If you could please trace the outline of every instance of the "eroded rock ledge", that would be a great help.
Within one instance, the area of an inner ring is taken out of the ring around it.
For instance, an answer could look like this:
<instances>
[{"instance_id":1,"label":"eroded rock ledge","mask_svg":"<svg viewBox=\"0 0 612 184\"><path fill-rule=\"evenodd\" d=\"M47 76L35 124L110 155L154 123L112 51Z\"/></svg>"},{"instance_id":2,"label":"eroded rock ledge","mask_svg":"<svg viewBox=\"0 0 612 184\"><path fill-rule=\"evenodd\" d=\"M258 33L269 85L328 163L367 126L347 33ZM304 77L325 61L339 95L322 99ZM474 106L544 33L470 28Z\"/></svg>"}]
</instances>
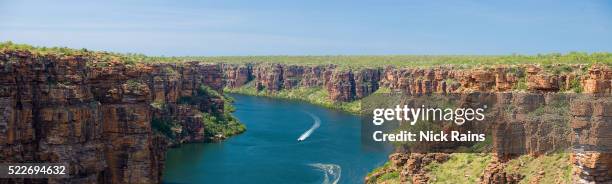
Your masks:
<instances>
[{"instance_id":1,"label":"eroded rock ledge","mask_svg":"<svg viewBox=\"0 0 612 184\"><path fill-rule=\"evenodd\" d=\"M299 88L321 87L327 91L329 100L336 102L348 102L365 97L373 93L381 87L386 87L392 90L412 94L439 93L458 93L475 91L484 92L510 92L518 90L523 90L533 92L558 92L575 90L579 92L594 93L610 93L610 79L612 75L606 65L596 65L590 68L585 65L564 65L541 67L534 65L504 66L491 66L487 68L481 68L465 69L448 66L422 69L418 68L396 68L392 67L380 68L341 69L334 65L314 66L307 66L259 63L261 64L227 64L223 66L228 88L237 88L249 83L253 83L256 89L273 93L283 90L289 90Z\"/></svg>"},{"instance_id":2,"label":"eroded rock ledge","mask_svg":"<svg viewBox=\"0 0 612 184\"><path fill-rule=\"evenodd\" d=\"M509 92L520 90L541 94L569 91L603 94L611 94L612 71L605 65L596 65L589 68L583 65L562 66L564 70L558 72L532 65L512 66L497 66L475 69L462 69L449 66L423 69L411 68L387 68L341 69L334 65L310 66L271 64L222 65L193 62L177 64L130 64L114 61L99 65L89 57L79 56L38 56L28 52L16 51L0 53L0 158L2 163L19 162L64 162L70 164L71 178L63 179L34 180L16 179L3 182L98 183L159 183L161 179L166 148L173 143L209 140L201 118L202 113L215 114L224 113L224 100L213 95L200 96L201 86L221 94L224 87L237 88L250 83L258 90L272 93L299 88L321 88L327 92L329 100L336 102L349 102L368 96L382 87L410 94L435 93L456 93L476 91L491 92ZM611 132L610 103L588 101L572 104L572 126L584 144L598 145L612 142L609 136L597 132ZM611 155L607 153L576 151L572 157L576 170L576 181L610 181ZM447 159L447 155L404 155L400 153L391 156L404 181L426 182L428 178L421 170L423 164L433 161L443 161ZM520 176L511 176L503 172L503 163L514 155L499 154L497 159L483 175L482 181L486 183L502 183L520 180ZM169 121L178 126L166 127L173 137L169 139L167 133L154 130L152 123L155 119ZM538 146L523 147L526 154L537 154ZM526 122L522 127L534 125ZM501 147L511 144L498 143Z\"/></svg>"},{"instance_id":3,"label":"eroded rock ledge","mask_svg":"<svg viewBox=\"0 0 612 184\"><path fill-rule=\"evenodd\" d=\"M287 90L302 88L321 88L326 91L328 100L335 102L348 102L366 97L382 87L407 94L490 92L500 92L499 101L505 100L521 110L510 123L494 127L502 132L509 130L517 135L517 140L506 142L494 142L493 159L479 179L481 183L517 183L526 176L506 172L504 168L508 161L522 155L538 156L545 153L540 150L550 150L550 141L561 140L577 140L581 144L589 146L609 146L612 141L608 133L612 131L612 103L609 98L612 93L612 70L605 64L585 65L562 65L544 66L530 65L508 66L494 66L469 69L455 68L451 66L422 69L416 68L390 68L339 69L336 65L314 66L303 66L259 63L238 65L228 64L223 66L228 88L240 88L246 85L252 85L258 91L272 94ZM578 93L603 95L605 100L592 99L572 100L570 108L571 113L569 121L573 130L571 137L555 132L546 131L544 120L535 121L525 118L526 114L535 110L533 107L548 103L548 98L557 93ZM388 156L392 166L383 169L366 178L366 183L386 173L398 172L402 182L425 183L430 180L422 167L433 160L444 162L449 156L442 154L425 154L404 152L400 152ZM612 174L609 170L612 166L612 154L606 152L575 150L570 154L570 161L574 166L573 182L579 183L600 182L612 182ZM502 151L509 150L522 150L518 153L508 154ZM499 134L496 136L508 136Z\"/></svg>"},{"instance_id":4,"label":"eroded rock ledge","mask_svg":"<svg viewBox=\"0 0 612 184\"><path fill-rule=\"evenodd\" d=\"M207 137L202 133L206 128L202 123L201 112L211 113L223 113L224 102L222 98L211 96L205 96L190 104L180 103L180 99L197 95L199 88L204 86L220 93L224 85L221 66L217 64L190 63L176 64L135 64L129 65L118 62L111 62L102 66L96 66L96 61L84 56L69 56L57 57L53 55L39 56L26 52L15 51L0 54L0 150L0 162L5 163L41 162L56 163L68 163L71 178L61 179L8 179L1 182L95 183L160 183L164 164L166 148L173 143L196 141L206 141ZM152 129L151 122L156 118L174 121L177 126L172 128L174 138L169 138L162 133Z\"/></svg>"}]
</instances>

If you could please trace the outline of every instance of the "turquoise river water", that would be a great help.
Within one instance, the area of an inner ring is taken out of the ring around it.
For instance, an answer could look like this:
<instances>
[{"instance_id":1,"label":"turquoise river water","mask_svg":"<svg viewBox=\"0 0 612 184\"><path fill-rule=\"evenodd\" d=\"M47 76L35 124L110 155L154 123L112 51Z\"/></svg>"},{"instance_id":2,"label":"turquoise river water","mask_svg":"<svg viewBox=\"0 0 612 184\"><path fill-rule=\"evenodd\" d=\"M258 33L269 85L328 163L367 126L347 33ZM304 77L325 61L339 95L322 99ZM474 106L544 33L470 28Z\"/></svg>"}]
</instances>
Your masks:
<instances>
[{"instance_id":1,"label":"turquoise river water","mask_svg":"<svg viewBox=\"0 0 612 184\"><path fill-rule=\"evenodd\" d=\"M247 132L219 143L200 143L184 144L179 147L170 149L167 153L166 165L163 177L165 183L318 183L361 183L368 172L385 162L388 152L380 151L376 152L366 151L362 149L360 141L360 120L358 116L338 111L331 110L306 103L240 95L230 95L235 99L236 115L247 127ZM304 141L297 141L300 137Z\"/></svg>"}]
</instances>

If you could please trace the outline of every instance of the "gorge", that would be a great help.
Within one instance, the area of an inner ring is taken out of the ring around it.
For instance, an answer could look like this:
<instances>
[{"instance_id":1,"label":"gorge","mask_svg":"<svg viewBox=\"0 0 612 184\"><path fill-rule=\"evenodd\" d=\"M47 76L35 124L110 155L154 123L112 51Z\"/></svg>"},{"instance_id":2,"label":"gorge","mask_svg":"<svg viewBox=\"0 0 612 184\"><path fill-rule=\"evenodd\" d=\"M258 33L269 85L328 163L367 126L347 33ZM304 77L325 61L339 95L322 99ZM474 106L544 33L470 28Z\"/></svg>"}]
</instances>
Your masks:
<instances>
[{"instance_id":1,"label":"gorge","mask_svg":"<svg viewBox=\"0 0 612 184\"><path fill-rule=\"evenodd\" d=\"M352 107L353 103L380 90L409 94L468 94L474 92L487 92L497 94L498 101L516 107L518 111L514 120L495 128L499 133L493 137L492 157L483 167L482 172L477 172L474 180L464 181L468 183L517 183L527 176L510 170L513 161L526 156L533 158L546 158L548 146L555 146L547 141L558 140L576 140L578 143L593 147L607 147L612 141L606 134L611 130L612 116L609 110L612 106L611 97L612 73L608 64L539 66L531 64L523 65L500 65L488 67L458 68L447 66L424 68L404 68L388 67L384 68L340 69L333 65L325 66L309 66L274 64L225 65L227 85L226 91L248 94L302 100L329 107L358 112L359 108ZM563 183L609 182L612 178L608 168L612 167L609 151L585 150L566 150L560 155L569 154L556 162L570 164L549 173L526 173L539 176L529 178L528 182ZM366 183L376 183L378 178L397 177L390 182L424 183L431 182L427 165L434 163L444 163L454 155L439 153L412 153L400 150L389 157L390 163L372 173L366 179ZM584 100L571 100L569 106L569 123L573 131L560 134L548 131L550 124L546 124L544 119L532 120L526 116L536 110L538 106L552 104L551 95L568 94L584 94L595 97ZM509 132L514 136L518 135L518 140L501 139ZM328 98L331 102L321 101L318 96ZM521 150L508 154L507 150ZM312 87L317 90L303 90ZM455 178L466 177L459 174Z\"/></svg>"},{"instance_id":2,"label":"gorge","mask_svg":"<svg viewBox=\"0 0 612 184\"><path fill-rule=\"evenodd\" d=\"M391 150L363 151L360 142L360 122L358 116L344 112L324 108L299 102L241 95L231 95L235 100L236 111L234 114L247 126L248 131L222 142L202 144L200 143L188 144L169 149L167 156L163 178L165 183L363 183L364 177L371 169L384 162ZM320 120L320 127L313 131L309 137L302 141L295 141L299 136L310 128L316 120L310 117L309 112Z\"/></svg>"},{"instance_id":3,"label":"gorge","mask_svg":"<svg viewBox=\"0 0 612 184\"><path fill-rule=\"evenodd\" d=\"M27 51L3 51L0 57L1 64L0 69L0 110L2 116L0 124L2 152L0 159L3 163L39 162L62 163L69 163L70 178L49 179L49 182L104 183L160 183L167 147L182 142L205 141L209 139L222 139L227 135L238 133L244 129L226 134L207 135L202 116L208 114L221 118L232 119L225 111L223 96L212 95L223 88L222 71L220 65L214 64L186 63L179 65L172 64L128 65L115 61L97 67L98 56L72 56L57 57L53 55L39 56ZM30 179L8 179L9 182L30 182Z\"/></svg>"},{"instance_id":4,"label":"gorge","mask_svg":"<svg viewBox=\"0 0 612 184\"><path fill-rule=\"evenodd\" d=\"M572 102L571 125L583 143L590 145L609 145L612 141L608 134L612 129L612 105L610 101L612 74L609 63L566 65L504 65L468 68L446 66L406 68L389 66L379 67L343 68L337 65L301 65L269 63L145 62L133 62L111 54L96 52L72 52L68 54L42 54L20 49L3 49L0 53L0 128L0 161L4 163L38 162L69 163L71 177L52 179L1 179L2 182L97 183L158 183L164 181L162 177L168 148L182 143L219 141L245 130L230 113L232 109L223 93L230 92L304 100L312 103L353 112L359 111L359 100L382 90L398 91L409 94L490 92L510 94L519 107L531 112L530 106L537 103L546 103L546 93L580 93L604 95L602 100ZM368 175L365 182L372 182L389 173L396 173L399 181L418 183L430 181L425 166L433 162L444 163L452 156L444 154L413 154L405 152L396 152L389 156L389 165ZM611 182L612 153L595 151L582 152L570 152L573 181L590 181ZM515 183L525 177L508 171L504 167L522 155L496 154L477 177L484 183ZM537 157L544 154L537 151L539 145L528 141L539 135L537 124L522 121L517 124L507 125L521 127L522 142L514 144L504 142L494 143L493 152L509 147L521 147L526 155Z\"/></svg>"}]
</instances>

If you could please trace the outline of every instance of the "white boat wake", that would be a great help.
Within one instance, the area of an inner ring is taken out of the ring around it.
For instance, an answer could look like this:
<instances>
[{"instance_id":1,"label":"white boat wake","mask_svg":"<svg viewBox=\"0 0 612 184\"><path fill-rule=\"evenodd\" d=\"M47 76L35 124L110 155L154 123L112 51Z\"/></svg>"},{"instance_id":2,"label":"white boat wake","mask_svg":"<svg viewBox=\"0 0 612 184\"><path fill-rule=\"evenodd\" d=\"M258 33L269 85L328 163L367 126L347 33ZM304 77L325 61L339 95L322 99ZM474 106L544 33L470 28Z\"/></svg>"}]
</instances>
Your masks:
<instances>
[{"instance_id":1,"label":"white boat wake","mask_svg":"<svg viewBox=\"0 0 612 184\"><path fill-rule=\"evenodd\" d=\"M321 121L319 117L311 113L307 112L304 113L307 113L314 121L312 127L302 134L297 140L299 141L303 141L311 135L314 131L315 130L320 127L320 123Z\"/></svg>"},{"instance_id":2,"label":"white boat wake","mask_svg":"<svg viewBox=\"0 0 612 184\"><path fill-rule=\"evenodd\" d=\"M333 164L328 164L317 163L313 164L308 164L311 166L317 168L317 169L322 171L325 173L324 178L322 184L336 184L339 182L341 175L341 168L339 165Z\"/></svg>"}]
</instances>

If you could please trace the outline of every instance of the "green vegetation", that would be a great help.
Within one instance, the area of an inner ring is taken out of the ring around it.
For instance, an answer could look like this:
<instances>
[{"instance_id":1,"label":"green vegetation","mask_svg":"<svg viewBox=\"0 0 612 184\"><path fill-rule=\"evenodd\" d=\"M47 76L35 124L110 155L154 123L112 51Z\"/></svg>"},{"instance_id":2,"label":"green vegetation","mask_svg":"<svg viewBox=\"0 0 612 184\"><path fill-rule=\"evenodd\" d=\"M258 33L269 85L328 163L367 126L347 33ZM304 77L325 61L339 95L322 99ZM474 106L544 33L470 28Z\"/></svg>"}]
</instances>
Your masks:
<instances>
[{"instance_id":1,"label":"green vegetation","mask_svg":"<svg viewBox=\"0 0 612 184\"><path fill-rule=\"evenodd\" d=\"M219 137L217 136L230 137L228 136L239 134L246 131L246 127L242 124L234 117L228 112L227 112L221 116L216 116L206 113L202 113L202 118L205 128L205 133L204 131L205 136L210 137Z\"/></svg>"},{"instance_id":2,"label":"green vegetation","mask_svg":"<svg viewBox=\"0 0 612 184\"><path fill-rule=\"evenodd\" d=\"M399 171L390 171L392 172L387 172L381 175L376 178L371 178L368 183L379 183L398 184L400 183L399 175ZM389 171L391 166L391 162L387 161L383 166L376 168L369 173L368 172L367 177L371 177L374 173L376 173L384 171Z\"/></svg>"},{"instance_id":3,"label":"green vegetation","mask_svg":"<svg viewBox=\"0 0 612 184\"><path fill-rule=\"evenodd\" d=\"M509 173L517 173L526 177L519 182L522 183L571 183L572 166L569 160L569 154L565 152L556 152L539 156L523 155L515 159L510 160L505 167L505 171ZM431 183L477 183L480 177L488 165L492 160L492 155L489 153L452 153L448 161L441 163L433 162L425 166ZM371 181L371 183L383 183L381 182L393 183L399 180L399 175L395 172L388 172ZM389 161L382 166L375 169L367 175L369 177L376 173L383 171L388 171L392 164Z\"/></svg>"},{"instance_id":4,"label":"green vegetation","mask_svg":"<svg viewBox=\"0 0 612 184\"><path fill-rule=\"evenodd\" d=\"M169 74L178 74L177 70L176 72L172 67L164 67L163 70L164 73Z\"/></svg>"},{"instance_id":5,"label":"green vegetation","mask_svg":"<svg viewBox=\"0 0 612 184\"><path fill-rule=\"evenodd\" d=\"M328 56L216 56L212 57L194 56L175 57L149 56L141 54L92 51L85 49L74 49L63 47L36 47L24 44L17 44L10 42L0 42L0 53L15 51L29 52L35 56L47 56L62 57L77 56L86 58L88 66L99 67L112 65L114 63L123 63L129 66L144 63L174 62L179 64L188 61L194 61L216 63L244 64L249 63L277 63L291 65L336 65L342 69L357 69L366 67L375 68L387 66L406 67L434 67L444 65L451 65L457 68L467 68L478 67L485 68L496 65L540 64L548 74L563 74L575 72L579 74L584 74L586 68L576 70L566 64L583 64L590 65L596 63L602 63L612 67L612 53L608 52L589 53L579 52L542 54L534 55L423 55L372 55L346 56L342 55ZM536 157L525 155L509 161L505 171L527 176L520 182L525 183L535 182L542 183L571 183L571 164L567 153L557 152ZM491 159L491 155L479 153L455 153L444 163L432 163L425 167L430 171L431 181L437 183L475 183ZM229 136L246 131L246 127L230 114L235 110L230 104L231 100L207 86L201 86L198 90L198 94L193 97L181 97L177 103L196 105L200 100L212 98L223 98L226 102L223 112L205 112L201 113L205 130L204 134L209 137ZM225 88L226 92L304 101L329 108L342 110L355 113L360 111L361 100L345 103L335 103L329 100L329 95L326 90L320 87L310 88L299 88L268 93L266 89L257 90L252 82L239 88ZM153 118L150 125L156 131L173 139L182 128L179 124L170 120ZM514 88L518 91L527 91L527 81L524 71L512 66L511 71L520 79ZM560 104L559 106L551 105L552 109L539 108L529 114L534 117L540 117L549 112L567 110L567 105ZM399 183L399 174L396 170L380 176L373 182ZM578 78L573 78L570 83L569 88L564 90L580 93L583 89ZM491 142L484 142L472 146L473 151L480 152L489 148ZM368 176L374 173L389 169L392 164L388 163L372 171ZM142 84L135 80L130 80L125 83L131 87L137 87ZM151 106L158 109L164 108L166 104L162 102L153 102ZM387 88L381 88L375 93L388 93L392 91ZM172 74L177 72L168 66L163 72ZM448 78L447 85L457 82ZM56 80L50 79L49 84L57 84Z\"/></svg>"},{"instance_id":6,"label":"green vegetation","mask_svg":"<svg viewBox=\"0 0 612 184\"><path fill-rule=\"evenodd\" d=\"M165 104L164 101L155 101L150 104L153 108L160 110L163 109Z\"/></svg>"},{"instance_id":7,"label":"green vegetation","mask_svg":"<svg viewBox=\"0 0 612 184\"><path fill-rule=\"evenodd\" d=\"M569 125L570 113L570 108L569 110L570 105L568 101L565 96L557 96L553 99L549 100L548 104L539 106L539 107L532 111L527 114L527 117L533 119L542 119L546 120L551 121L550 118L554 118L554 122L556 122L552 124L560 126L554 128L562 128L567 130L565 131L569 131L570 123Z\"/></svg>"},{"instance_id":8,"label":"green vegetation","mask_svg":"<svg viewBox=\"0 0 612 184\"><path fill-rule=\"evenodd\" d=\"M397 183L399 184L400 182L399 177L399 173L398 171L394 171L392 172L386 173L382 175L378 178L377 177L377 181L383 182L391 184Z\"/></svg>"},{"instance_id":9,"label":"green vegetation","mask_svg":"<svg viewBox=\"0 0 612 184\"><path fill-rule=\"evenodd\" d=\"M153 130L159 132L167 137L171 138L175 138L176 136L176 132L172 129L176 129L177 126L180 126L175 123L169 120L163 119L153 118L151 121L151 126Z\"/></svg>"},{"instance_id":10,"label":"green vegetation","mask_svg":"<svg viewBox=\"0 0 612 184\"><path fill-rule=\"evenodd\" d=\"M588 75L588 68L585 67L580 69L574 70L575 77L569 79L569 88L565 90L568 91L570 91L576 93L582 93L583 91L583 87L581 84L581 82L579 76L584 76ZM609 62L608 65L612 66Z\"/></svg>"},{"instance_id":11,"label":"green vegetation","mask_svg":"<svg viewBox=\"0 0 612 184\"><path fill-rule=\"evenodd\" d=\"M484 141L479 142L471 146L468 151L470 153L484 153L492 150L493 144L493 139L492 135L487 134Z\"/></svg>"},{"instance_id":12,"label":"green vegetation","mask_svg":"<svg viewBox=\"0 0 612 184\"><path fill-rule=\"evenodd\" d=\"M320 87L308 88L300 87L295 89L283 90L276 92L268 92L264 89L259 91L254 87L253 81L238 88L225 88L224 91L228 93L247 94L245 95L260 96L269 97L282 99L303 101L322 106L328 108L341 110L353 113L358 113L360 110L360 106L361 102L358 100L350 102L332 102L329 98L327 91Z\"/></svg>"},{"instance_id":13,"label":"green vegetation","mask_svg":"<svg viewBox=\"0 0 612 184\"><path fill-rule=\"evenodd\" d=\"M216 98L226 98L220 94L220 93L213 89L208 86L202 85L198 88L198 95L201 96Z\"/></svg>"},{"instance_id":14,"label":"green vegetation","mask_svg":"<svg viewBox=\"0 0 612 184\"><path fill-rule=\"evenodd\" d=\"M425 166L424 170L427 170L431 183L477 183L477 182L487 166L492 160L492 155L488 153L455 153L450 155L450 159L443 163L433 162ZM367 175L369 177L376 173L387 171L386 173L375 179L371 179L371 183L399 183L399 175L398 171L389 172L392 164L388 161L382 166L375 169Z\"/></svg>"},{"instance_id":15,"label":"green vegetation","mask_svg":"<svg viewBox=\"0 0 612 184\"><path fill-rule=\"evenodd\" d=\"M565 74L570 73L574 70L571 66L565 65L559 66L547 65L546 65L542 68L548 73L557 75L561 74Z\"/></svg>"},{"instance_id":16,"label":"green vegetation","mask_svg":"<svg viewBox=\"0 0 612 184\"><path fill-rule=\"evenodd\" d=\"M514 87L514 90L519 91L527 91L528 87L527 85L527 81L526 77L522 77L521 79L520 77Z\"/></svg>"},{"instance_id":17,"label":"green vegetation","mask_svg":"<svg viewBox=\"0 0 612 184\"><path fill-rule=\"evenodd\" d=\"M375 90L374 94L387 94L392 93L392 90L389 88L385 87L380 87L376 92Z\"/></svg>"},{"instance_id":18,"label":"green vegetation","mask_svg":"<svg viewBox=\"0 0 612 184\"><path fill-rule=\"evenodd\" d=\"M198 103L204 100L206 100L210 98L219 98L223 99L227 98L208 86L202 85L197 89L197 95L193 96L181 96L176 103L181 104L198 105Z\"/></svg>"},{"instance_id":19,"label":"green vegetation","mask_svg":"<svg viewBox=\"0 0 612 184\"><path fill-rule=\"evenodd\" d=\"M127 80L126 83L129 88L137 88L141 85L143 84L137 80L133 79L129 79L131 80Z\"/></svg>"},{"instance_id":20,"label":"green vegetation","mask_svg":"<svg viewBox=\"0 0 612 184\"><path fill-rule=\"evenodd\" d=\"M177 102L179 104L193 104L194 102L192 97L188 96L183 96L179 97L179 98Z\"/></svg>"},{"instance_id":21,"label":"green vegetation","mask_svg":"<svg viewBox=\"0 0 612 184\"><path fill-rule=\"evenodd\" d=\"M254 63L279 63L293 65L326 65L331 64L338 65L339 68L353 68L393 66L402 67L433 67L443 65L453 65L459 68L481 67L502 64L506 65L529 64L554 65L555 64L581 64L604 63L612 67L612 53L606 52L591 53L577 52L572 52L564 54L556 53L532 55L520 55L516 54L510 55L355 55L351 56L343 55L317 56L215 56L211 57L197 56L172 57L156 56L147 56L142 54L126 53L127 54L98 51L92 51L85 49L72 49L64 47L36 47L25 44L17 44L10 42L0 42L0 53L9 50L28 51L36 55L48 55L65 56L78 55L91 58L94 63L90 63L94 66L105 66L113 62L121 62L130 65L140 62L152 63L165 62L176 62L195 61L215 63L231 63L235 64ZM564 72L567 68L554 69L554 72Z\"/></svg>"},{"instance_id":22,"label":"green vegetation","mask_svg":"<svg viewBox=\"0 0 612 184\"><path fill-rule=\"evenodd\" d=\"M92 51L84 48L82 49L75 49L64 47L37 47L25 44L16 44L9 41L7 42L0 42L0 54L9 51L20 51L29 52L35 56L52 56L60 58L64 57L73 56L79 56L87 59L87 65L90 66L100 67L103 66L108 66L112 63L123 63L129 66L133 65L140 62L145 62L150 61L151 57L142 54L126 53L117 53L101 51Z\"/></svg>"},{"instance_id":23,"label":"green vegetation","mask_svg":"<svg viewBox=\"0 0 612 184\"><path fill-rule=\"evenodd\" d=\"M513 173L517 173L526 177L519 183L571 183L572 167L568 153L562 152L557 152L536 157L528 155L524 155L509 161L505 169L506 172Z\"/></svg>"},{"instance_id":24,"label":"green vegetation","mask_svg":"<svg viewBox=\"0 0 612 184\"><path fill-rule=\"evenodd\" d=\"M480 154L472 153L455 153L450 156L449 160L443 163L432 162L431 164L427 165L425 169L429 170L430 181L434 183L476 183L486 167L492 159L492 157L490 154L478 153Z\"/></svg>"},{"instance_id":25,"label":"green vegetation","mask_svg":"<svg viewBox=\"0 0 612 184\"><path fill-rule=\"evenodd\" d=\"M204 131L203 133L205 137L216 139L221 139L244 132L246 128L244 124L240 123L238 119L231 114L235 109L232 105L233 99L230 98L221 94L215 90L207 86L203 85L198 88L196 96L186 96L180 97L177 103L181 105L192 105L198 107L200 111L207 111L200 113L204 127ZM176 123L167 120L153 119L151 123L154 130L160 132L168 137L172 138L176 137L177 133L181 133L182 127ZM223 99L224 103L223 106L223 110L218 109L219 107L212 103L207 102L211 99ZM166 107L165 106L164 102L158 102L156 101L150 104L154 108L161 110ZM211 106L202 106L202 104L207 104Z\"/></svg>"},{"instance_id":26,"label":"green vegetation","mask_svg":"<svg viewBox=\"0 0 612 184\"><path fill-rule=\"evenodd\" d=\"M222 113L215 111L214 113L210 113L202 112L202 120L204 124L205 128L204 136L211 137L220 137L218 136L227 137L234 135L239 134L246 131L246 127L235 118L231 113L234 112L234 108L231 103L233 101L231 98L224 96L215 90L208 86L202 85L198 88L198 93L197 97L214 98L219 98L224 99L224 109Z\"/></svg>"},{"instance_id":27,"label":"green vegetation","mask_svg":"<svg viewBox=\"0 0 612 184\"><path fill-rule=\"evenodd\" d=\"M374 56L370 55L352 56L337 55L335 56L229 56L207 57L177 57L184 60L193 60L209 62L218 62L242 64L245 63L279 63L293 65L324 65L333 64L343 68L381 67L389 65L403 67L430 67L442 65L455 65L461 68L465 68L503 64L511 65L522 64L535 64L550 65L558 63L569 64L586 64L599 62L612 63L612 53L593 53L571 52L566 54L555 53L551 54L525 55L488 56L466 55L441 55L437 56L431 55L396 55ZM168 60L162 57L156 58L162 60Z\"/></svg>"},{"instance_id":28,"label":"green vegetation","mask_svg":"<svg viewBox=\"0 0 612 184\"><path fill-rule=\"evenodd\" d=\"M369 173L367 175L368 177L375 173L388 169L391 165L391 162L389 161L386 162L381 166L374 169Z\"/></svg>"},{"instance_id":29,"label":"green vegetation","mask_svg":"<svg viewBox=\"0 0 612 184\"><path fill-rule=\"evenodd\" d=\"M577 78L575 78L570 81L570 87L569 91L571 91L575 93L582 93L583 91L583 86L582 88L581 83L579 79Z\"/></svg>"}]
</instances>

